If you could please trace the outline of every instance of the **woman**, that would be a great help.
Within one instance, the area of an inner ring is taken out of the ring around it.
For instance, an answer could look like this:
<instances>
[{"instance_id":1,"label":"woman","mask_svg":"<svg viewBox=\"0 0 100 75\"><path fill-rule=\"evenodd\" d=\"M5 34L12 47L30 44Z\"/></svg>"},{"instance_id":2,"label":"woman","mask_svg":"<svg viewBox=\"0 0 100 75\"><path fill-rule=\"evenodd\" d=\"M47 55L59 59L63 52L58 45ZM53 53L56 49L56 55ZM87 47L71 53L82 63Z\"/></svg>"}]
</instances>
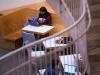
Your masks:
<instances>
[{"instance_id":1,"label":"woman","mask_svg":"<svg viewBox=\"0 0 100 75\"><path fill-rule=\"evenodd\" d=\"M38 26L39 25L52 25L52 19L51 21L52 17L51 19L51 14L49 13L45 7L41 7L39 10L39 15L37 19ZM35 34L35 37L37 40L48 36L49 34L42 35L38 34Z\"/></svg>"},{"instance_id":2,"label":"woman","mask_svg":"<svg viewBox=\"0 0 100 75\"><path fill-rule=\"evenodd\" d=\"M47 10L45 7L41 7L39 11L41 11L39 13L39 17L37 19L38 24L41 25L45 24L46 25L51 25L52 24L51 20L52 22L51 17L51 15Z\"/></svg>"}]
</instances>

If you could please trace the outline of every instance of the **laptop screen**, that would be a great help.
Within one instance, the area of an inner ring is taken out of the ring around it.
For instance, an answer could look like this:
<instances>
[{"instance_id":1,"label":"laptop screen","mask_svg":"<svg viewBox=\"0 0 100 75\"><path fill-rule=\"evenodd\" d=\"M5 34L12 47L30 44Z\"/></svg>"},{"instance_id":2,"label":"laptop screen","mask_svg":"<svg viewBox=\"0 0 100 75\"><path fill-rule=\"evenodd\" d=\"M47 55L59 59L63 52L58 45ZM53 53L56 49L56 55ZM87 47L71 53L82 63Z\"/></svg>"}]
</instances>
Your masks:
<instances>
[{"instance_id":1,"label":"laptop screen","mask_svg":"<svg viewBox=\"0 0 100 75\"><path fill-rule=\"evenodd\" d=\"M76 67L74 66L70 66L66 64L64 66L64 72L71 73L75 73L75 71Z\"/></svg>"}]
</instances>

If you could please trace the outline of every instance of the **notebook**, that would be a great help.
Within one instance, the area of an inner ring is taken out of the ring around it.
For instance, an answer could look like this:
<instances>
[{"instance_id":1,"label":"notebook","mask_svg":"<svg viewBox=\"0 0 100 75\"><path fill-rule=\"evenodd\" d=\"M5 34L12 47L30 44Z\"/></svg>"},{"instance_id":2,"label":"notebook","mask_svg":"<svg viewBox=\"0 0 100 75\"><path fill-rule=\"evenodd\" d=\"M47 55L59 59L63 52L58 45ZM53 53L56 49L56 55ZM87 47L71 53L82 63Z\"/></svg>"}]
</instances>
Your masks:
<instances>
[{"instance_id":1,"label":"notebook","mask_svg":"<svg viewBox=\"0 0 100 75\"><path fill-rule=\"evenodd\" d=\"M29 24L33 26L40 26L37 24L36 17L33 17L31 16L28 20Z\"/></svg>"},{"instance_id":2,"label":"notebook","mask_svg":"<svg viewBox=\"0 0 100 75\"><path fill-rule=\"evenodd\" d=\"M75 71L76 67L74 66L70 66L66 64L64 66L64 72L71 73L75 73Z\"/></svg>"}]
</instances>

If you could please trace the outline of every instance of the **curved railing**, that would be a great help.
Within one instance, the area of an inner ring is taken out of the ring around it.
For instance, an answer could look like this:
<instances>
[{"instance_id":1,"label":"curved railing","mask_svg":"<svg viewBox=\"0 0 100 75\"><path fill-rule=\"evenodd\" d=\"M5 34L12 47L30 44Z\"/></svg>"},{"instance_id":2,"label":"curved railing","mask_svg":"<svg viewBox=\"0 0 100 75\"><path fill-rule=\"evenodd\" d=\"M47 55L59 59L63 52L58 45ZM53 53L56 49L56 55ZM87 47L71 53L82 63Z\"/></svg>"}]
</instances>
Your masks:
<instances>
[{"instance_id":1,"label":"curved railing","mask_svg":"<svg viewBox=\"0 0 100 75\"><path fill-rule=\"evenodd\" d=\"M50 36L36 41L28 44L12 52L11 52L0 58L0 75L34 75L38 73L40 74L41 69L46 69L49 67L47 66L53 64L52 59L59 60L60 72L61 75L63 74L65 69L64 70L64 65L70 66L74 66L76 68L76 72L74 72L78 75L85 75L85 73L88 73L89 75L89 64L87 55L86 42L86 33L90 26L91 20L89 8L87 2L87 0L62 0L57 1L59 8L64 8L64 10L60 9L55 9L65 25L66 28L55 34ZM54 45L54 47L48 48L45 45L47 40L50 40L49 44L52 45L52 38L55 40L63 40L62 41L62 42L60 41L60 43L56 41L54 41L60 44L64 44L58 46ZM62 38L60 37L65 37L67 40L68 41L60 39ZM40 51L40 56L37 56L37 52ZM78 7L76 8L78 9L73 10L74 6ZM56 7L52 5L52 1L51 3L51 6L56 8ZM75 5L74 3L77 2L79 3ZM69 36L67 33L65 32L69 32ZM34 53L32 58L32 52ZM70 19L70 22L68 22L69 20L67 19ZM56 63L58 61L55 61L55 65ZM47 0L48 2L51 0ZM67 23L65 21L68 20ZM67 59L67 63L66 65L66 61ZM73 62L74 60L74 64L72 64ZM82 3L81 5L78 4ZM53 1L57 2L55 0ZM70 61L71 63L71 64L69 63ZM70 69L68 68L67 68L68 70ZM68 57L71 56L70 58ZM73 69L72 67L71 69ZM67 24L67 27L66 25ZM35 51L32 51L33 50Z\"/></svg>"}]
</instances>

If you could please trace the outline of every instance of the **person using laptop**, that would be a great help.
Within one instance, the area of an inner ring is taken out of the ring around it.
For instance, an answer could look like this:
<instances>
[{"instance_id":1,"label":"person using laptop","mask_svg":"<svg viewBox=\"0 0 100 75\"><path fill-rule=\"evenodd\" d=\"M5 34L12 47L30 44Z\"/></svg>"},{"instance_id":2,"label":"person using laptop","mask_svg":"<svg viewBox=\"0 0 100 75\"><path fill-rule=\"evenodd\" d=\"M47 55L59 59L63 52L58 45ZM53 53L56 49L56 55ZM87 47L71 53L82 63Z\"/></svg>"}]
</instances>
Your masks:
<instances>
[{"instance_id":1,"label":"person using laptop","mask_svg":"<svg viewBox=\"0 0 100 75\"><path fill-rule=\"evenodd\" d=\"M45 7L41 7L39 10L39 14L37 19L37 23L40 25L52 25L52 20L51 15L47 10Z\"/></svg>"},{"instance_id":2,"label":"person using laptop","mask_svg":"<svg viewBox=\"0 0 100 75\"><path fill-rule=\"evenodd\" d=\"M31 25L35 26L46 25L52 25L52 19L51 15L47 10L45 7L41 7L39 10L39 14L38 17L32 16L29 17L27 22L26 22L24 26Z\"/></svg>"},{"instance_id":3,"label":"person using laptop","mask_svg":"<svg viewBox=\"0 0 100 75\"><path fill-rule=\"evenodd\" d=\"M40 6L39 13L39 14L36 20L36 21L38 25L38 26L45 25L50 25L51 27L52 23L52 20L51 15L43 5L41 8ZM37 40L48 36L49 34L42 35L38 34L34 34L36 39L37 39Z\"/></svg>"}]
</instances>

